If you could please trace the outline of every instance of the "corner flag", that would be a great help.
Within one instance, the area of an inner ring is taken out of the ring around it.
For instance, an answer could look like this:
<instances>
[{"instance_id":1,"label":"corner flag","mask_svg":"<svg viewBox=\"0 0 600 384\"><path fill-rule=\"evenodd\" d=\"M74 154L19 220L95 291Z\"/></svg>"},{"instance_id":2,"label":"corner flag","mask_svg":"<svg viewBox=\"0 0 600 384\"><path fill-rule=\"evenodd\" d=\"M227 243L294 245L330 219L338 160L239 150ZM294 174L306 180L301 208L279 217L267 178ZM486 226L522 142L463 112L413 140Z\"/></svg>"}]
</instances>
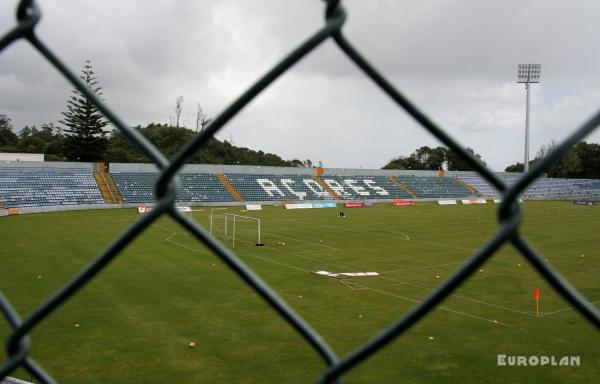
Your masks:
<instances>
[{"instance_id":1,"label":"corner flag","mask_svg":"<svg viewBox=\"0 0 600 384\"><path fill-rule=\"evenodd\" d=\"M539 317L539 300L541 296L539 288L536 288L535 292L536 308L536 316Z\"/></svg>"}]
</instances>

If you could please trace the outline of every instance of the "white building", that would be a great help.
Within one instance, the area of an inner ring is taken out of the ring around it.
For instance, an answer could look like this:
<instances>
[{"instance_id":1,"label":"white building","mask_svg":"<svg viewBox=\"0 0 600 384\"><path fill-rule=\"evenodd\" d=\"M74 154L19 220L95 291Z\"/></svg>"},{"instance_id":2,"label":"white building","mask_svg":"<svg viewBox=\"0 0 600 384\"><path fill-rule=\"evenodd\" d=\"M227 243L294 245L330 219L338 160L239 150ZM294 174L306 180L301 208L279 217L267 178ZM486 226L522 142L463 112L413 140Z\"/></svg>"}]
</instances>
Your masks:
<instances>
[{"instance_id":1,"label":"white building","mask_svg":"<svg viewBox=\"0 0 600 384\"><path fill-rule=\"evenodd\" d=\"M0 152L0 161L31 161L44 162L44 154L24 153L4 153Z\"/></svg>"}]
</instances>

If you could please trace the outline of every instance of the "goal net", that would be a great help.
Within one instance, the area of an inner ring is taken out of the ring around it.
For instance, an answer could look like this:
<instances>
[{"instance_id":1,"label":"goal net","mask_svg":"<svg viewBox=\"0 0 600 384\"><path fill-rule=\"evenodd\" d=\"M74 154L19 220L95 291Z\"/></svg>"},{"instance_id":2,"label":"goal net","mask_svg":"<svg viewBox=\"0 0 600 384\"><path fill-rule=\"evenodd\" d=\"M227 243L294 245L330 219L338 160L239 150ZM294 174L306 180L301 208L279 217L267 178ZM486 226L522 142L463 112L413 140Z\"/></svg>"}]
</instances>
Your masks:
<instances>
[{"instance_id":1,"label":"goal net","mask_svg":"<svg viewBox=\"0 0 600 384\"><path fill-rule=\"evenodd\" d=\"M232 244L232 248L241 245L253 244L257 246L261 246L265 245L261 241L261 219L253 217L229 213L219 215L213 214L210 218L210 224L211 232L214 237L220 238L223 242Z\"/></svg>"}]
</instances>

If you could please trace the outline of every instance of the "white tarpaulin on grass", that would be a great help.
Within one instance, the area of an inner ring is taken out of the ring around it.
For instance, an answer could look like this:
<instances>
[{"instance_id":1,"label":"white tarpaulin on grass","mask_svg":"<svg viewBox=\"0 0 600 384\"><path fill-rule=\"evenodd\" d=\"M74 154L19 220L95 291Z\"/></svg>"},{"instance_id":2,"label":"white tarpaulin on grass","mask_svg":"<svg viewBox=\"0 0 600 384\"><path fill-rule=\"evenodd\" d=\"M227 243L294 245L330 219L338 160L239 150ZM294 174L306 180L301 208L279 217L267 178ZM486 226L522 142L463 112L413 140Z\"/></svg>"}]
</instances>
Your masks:
<instances>
[{"instance_id":1,"label":"white tarpaulin on grass","mask_svg":"<svg viewBox=\"0 0 600 384\"><path fill-rule=\"evenodd\" d=\"M320 275L335 278L353 277L362 276L378 276L381 275L377 272L352 272L338 273L334 273L326 271L317 271L313 273Z\"/></svg>"}]
</instances>

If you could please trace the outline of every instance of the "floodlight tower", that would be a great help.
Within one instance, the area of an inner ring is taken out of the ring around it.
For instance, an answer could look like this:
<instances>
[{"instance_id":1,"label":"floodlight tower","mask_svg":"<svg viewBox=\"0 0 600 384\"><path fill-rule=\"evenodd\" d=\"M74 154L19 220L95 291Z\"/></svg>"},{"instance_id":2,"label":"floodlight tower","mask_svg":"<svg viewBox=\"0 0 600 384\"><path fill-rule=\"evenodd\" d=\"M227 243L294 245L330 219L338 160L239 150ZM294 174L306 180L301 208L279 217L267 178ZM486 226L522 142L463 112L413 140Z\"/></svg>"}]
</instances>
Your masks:
<instances>
[{"instance_id":1,"label":"floodlight tower","mask_svg":"<svg viewBox=\"0 0 600 384\"><path fill-rule=\"evenodd\" d=\"M524 172L529 171L529 121L530 99L530 83L539 83L539 80L541 72L541 64L519 64L518 66L517 83L524 83L526 91L526 113L525 136L525 144L524 167Z\"/></svg>"}]
</instances>

